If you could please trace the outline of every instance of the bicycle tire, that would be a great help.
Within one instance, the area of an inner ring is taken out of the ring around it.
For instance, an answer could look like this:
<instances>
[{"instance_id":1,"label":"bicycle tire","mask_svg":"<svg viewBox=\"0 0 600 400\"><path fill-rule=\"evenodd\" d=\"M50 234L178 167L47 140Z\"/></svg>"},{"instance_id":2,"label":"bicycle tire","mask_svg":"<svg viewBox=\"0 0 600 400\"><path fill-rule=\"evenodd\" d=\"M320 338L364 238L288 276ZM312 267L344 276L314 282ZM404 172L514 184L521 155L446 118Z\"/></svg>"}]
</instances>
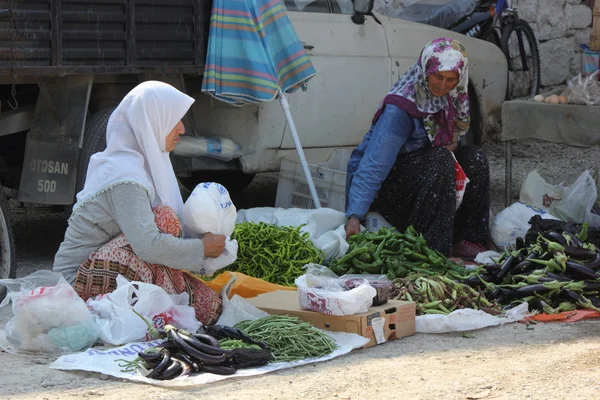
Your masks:
<instances>
[{"instance_id":1,"label":"bicycle tire","mask_svg":"<svg viewBox=\"0 0 600 400\"><path fill-rule=\"evenodd\" d=\"M520 28L531 52L532 64L532 75L530 82L529 97L533 97L538 94L541 85L540 56L538 43L532 28L526 21L520 19L518 20L509 22L505 24L502 30L501 39L502 49L508 62L510 62L509 45L509 41L511 36L517 27ZM506 97L507 100L511 100L513 97L511 93L510 78L507 86Z\"/></svg>"}]
</instances>

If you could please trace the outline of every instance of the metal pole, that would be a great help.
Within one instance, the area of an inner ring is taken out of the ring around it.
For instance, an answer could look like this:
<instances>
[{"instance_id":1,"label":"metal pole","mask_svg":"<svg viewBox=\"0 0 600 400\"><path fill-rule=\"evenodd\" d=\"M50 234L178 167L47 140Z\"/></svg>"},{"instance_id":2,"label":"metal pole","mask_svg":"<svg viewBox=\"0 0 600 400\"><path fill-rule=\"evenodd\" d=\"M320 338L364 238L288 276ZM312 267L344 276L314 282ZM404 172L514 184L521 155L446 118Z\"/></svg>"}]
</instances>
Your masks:
<instances>
[{"instance_id":1,"label":"metal pole","mask_svg":"<svg viewBox=\"0 0 600 400\"><path fill-rule=\"evenodd\" d=\"M309 187L314 204L317 209L322 207L313 181L312 176L301 145L293 119L291 114L290 107L285 94L279 92L279 100L286 117L295 146Z\"/></svg>"},{"instance_id":2,"label":"metal pole","mask_svg":"<svg viewBox=\"0 0 600 400\"><path fill-rule=\"evenodd\" d=\"M505 207L510 206L512 199L512 141L507 139L505 146L505 203Z\"/></svg>"}]
</instances>

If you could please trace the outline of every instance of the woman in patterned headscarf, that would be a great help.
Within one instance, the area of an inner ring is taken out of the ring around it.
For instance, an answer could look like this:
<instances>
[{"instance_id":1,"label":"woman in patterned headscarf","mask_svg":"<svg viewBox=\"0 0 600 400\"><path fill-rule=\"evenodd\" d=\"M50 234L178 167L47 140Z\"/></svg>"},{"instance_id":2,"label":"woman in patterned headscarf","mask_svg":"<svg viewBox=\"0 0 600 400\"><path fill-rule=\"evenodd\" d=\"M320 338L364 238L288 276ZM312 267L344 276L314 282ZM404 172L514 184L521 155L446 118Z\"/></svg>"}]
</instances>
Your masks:
<instances>
[{"instance_id":1,"label":"woman in patterned headscarf","mask_svg":"<svg viewBox=\"0 0 600 400\"><path fill-rule=\"evenodd\" d=\"M377 110L370 130L361 143L353 152L347 168L346 203L347 226L346 231L348 237L358 233L368 211L377 211L389 222L402 231L411 224L425 236L430 246L447 255L470 258L485 249L489 234L489 169L486 157L482 151L473 147L458 145L460 138L468 132L470 121L468 87L468 62L466 48L458 41L448 38L438 38L425 46L417 63L406 72L392 88ZM461 206L456 210L455 160L453 154L469 179Z\"/></svg>"}]
</instances>

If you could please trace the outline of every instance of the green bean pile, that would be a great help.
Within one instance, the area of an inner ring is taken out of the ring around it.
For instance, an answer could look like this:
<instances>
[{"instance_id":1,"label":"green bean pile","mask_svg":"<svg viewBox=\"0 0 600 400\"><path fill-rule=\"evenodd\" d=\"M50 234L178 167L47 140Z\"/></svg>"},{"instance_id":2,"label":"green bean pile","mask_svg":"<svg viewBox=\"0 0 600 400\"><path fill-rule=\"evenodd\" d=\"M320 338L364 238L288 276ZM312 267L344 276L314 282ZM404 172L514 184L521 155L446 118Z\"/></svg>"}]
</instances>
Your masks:
<instances>
[{"instance_id":1,"label":"green bean pile","mask_svg":"<svg viewBox=\"0 0 600 400\"><path fill-rule=\"evenodd\" d=\"M237 240L239 248L236 262L222 270L236 271L252 277L259 278L268 282L293 287L295 279L304 274L303 268L306 264L313 263L321 264L323 260L323 253L315 247L309 238L309 234L300 232L301 227L280 227L263 223L255 223L246 222L236 225L232 238Z\"/></svg>"},{"instance_id":2,"label":"green bean pile","mask_svg":"<svg viewBox=\"0 0 600 400\"><path fill-rule=\"evenodd\" d=\"M242 321L235 325L236 328L250 336L254 340L267 343L273 354L275 361L296 361L316 357L321 357L331 353L338 347L329 336L318 330L308 323L296 317L276 315L271 315L252 321Z\"/></svg>"}]
</instances>

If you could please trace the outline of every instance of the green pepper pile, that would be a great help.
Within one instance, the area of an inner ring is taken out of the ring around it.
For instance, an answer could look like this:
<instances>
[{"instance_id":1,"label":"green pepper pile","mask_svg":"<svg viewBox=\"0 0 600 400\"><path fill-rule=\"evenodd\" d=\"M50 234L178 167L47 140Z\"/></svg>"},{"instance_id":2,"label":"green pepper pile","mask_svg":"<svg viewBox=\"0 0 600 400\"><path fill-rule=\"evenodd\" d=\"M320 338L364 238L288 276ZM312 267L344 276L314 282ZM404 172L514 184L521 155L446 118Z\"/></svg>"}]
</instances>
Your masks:
<instances>
[{"instance_id":1,"label":"green pepper pile","mask_svg":"<svg viewBox=\"0 0 600 400\"><path fill-rule=\"evenodd\" d=\"M259 278L268 282L293 287L295 279L305 273L303 268L306 264L313 263L322 264L324 256L322 252L316 248L310 239L308 233L301 233L301 227L280 227L264 223L257 223L246 222L236 225L232 238L238 241L237 261L222 270L241 272L252 277Z\"/></svg>"},{"instance_id":2,"label":"green pepper pile","mask_svg":"<svg viewBox=\"0 0 600 400\"><path fill-rule=\"evenodd\" d=\"M451 261L441 253L428 247L425 238L410 225L403 234L388 228L382 228L376 233L365 231L349 238L350 247L346 255L329 263L328 267L338 275L349 274L386 274L390 279L403 278L413 271L426 275L432 275L447 274L455 278L464 279L467 272L463 267Z\"/></svg>"}]
</instances>

